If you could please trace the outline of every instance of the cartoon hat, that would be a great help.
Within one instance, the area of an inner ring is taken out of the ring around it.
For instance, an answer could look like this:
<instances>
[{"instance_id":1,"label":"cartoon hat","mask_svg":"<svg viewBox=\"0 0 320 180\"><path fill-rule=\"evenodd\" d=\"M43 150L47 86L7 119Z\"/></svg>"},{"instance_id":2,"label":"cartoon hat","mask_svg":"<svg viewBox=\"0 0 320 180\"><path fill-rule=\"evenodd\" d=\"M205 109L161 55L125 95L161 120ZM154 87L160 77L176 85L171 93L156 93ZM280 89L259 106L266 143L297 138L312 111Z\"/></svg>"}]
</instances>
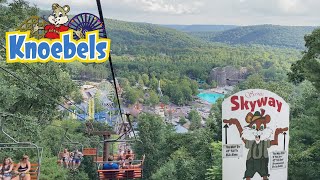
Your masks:
<instances>
[{"instance_id":1,"label":"cartoon hat","mask_svg":"<svg viewBox=\"0 0 320 180\"><path fill-rule=\"evenodd\" d=\"M263 118L265 111L264 109L261 109L261 113L258 111L257 111L253 114L250 112L248 113L245 119L247 123L251 123L258 119L264 118L262 119L266 118L264 116Z\"/></svg>"}]
</instances>

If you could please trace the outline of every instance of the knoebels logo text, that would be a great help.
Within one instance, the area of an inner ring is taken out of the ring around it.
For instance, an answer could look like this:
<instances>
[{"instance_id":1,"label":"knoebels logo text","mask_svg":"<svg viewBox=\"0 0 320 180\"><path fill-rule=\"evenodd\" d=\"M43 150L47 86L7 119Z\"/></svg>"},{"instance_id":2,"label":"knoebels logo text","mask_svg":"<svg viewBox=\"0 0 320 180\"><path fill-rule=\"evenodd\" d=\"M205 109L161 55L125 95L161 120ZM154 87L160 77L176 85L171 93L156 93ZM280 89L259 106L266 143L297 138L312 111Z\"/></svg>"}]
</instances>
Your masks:
<instances>
[{"instance_id":1,"label":"knoebels logo text","mask_svg":"<svg viewBox=\"0 0 320 180\"><path fill-rule=\"evenodd\" d=\"M50 61L67 63L77 60L81 62L88 63L101 63L107 61L110 51L110 46L111 40L106 38L99 38L99 31L91 31L86 33L86 37L77 41L73 39L73 30L68 30L70 31L60 32L60 39L40 39L30 38L30 31L24 32L17 31L13 32L6 32L6 49L7 63L14 63L18 62L25 63L31 63L40 62L44 63Z\"/></svg>"}]
</instances>

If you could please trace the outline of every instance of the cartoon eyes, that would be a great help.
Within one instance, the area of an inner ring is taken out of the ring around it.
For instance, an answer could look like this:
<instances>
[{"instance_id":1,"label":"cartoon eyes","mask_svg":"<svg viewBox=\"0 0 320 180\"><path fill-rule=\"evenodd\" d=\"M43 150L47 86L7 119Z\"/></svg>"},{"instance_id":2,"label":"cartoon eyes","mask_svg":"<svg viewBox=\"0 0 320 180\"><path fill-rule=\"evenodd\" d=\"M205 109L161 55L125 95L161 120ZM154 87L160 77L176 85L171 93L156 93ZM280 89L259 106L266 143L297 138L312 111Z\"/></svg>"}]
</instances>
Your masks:
<instances>
[{"instance_id":1,"label":"cartoon eyes","mask_svg":"<svg viewBox=\"0 0 320 180\"><path fill-rule=\"evenodd\" d=\"M59 17L62 17L63 15L60 11L59 13ZM57 17L55 13L52 14L52 15L57 18L58 16Z\"/></svg>"},{"instance_id":2,"label":"cartoon eyes","mask_svg":"<svg viewBox=\"0 0 320 180\"><path fill-rule=\"evenodd\" d=\"M257 130L261 130L261 131L265 129L265 125L263 124L261 124L259 129ZM251 128L255 130L256 130L257 126L256 124L253 124Z\"/></svg>"}]
</instances>

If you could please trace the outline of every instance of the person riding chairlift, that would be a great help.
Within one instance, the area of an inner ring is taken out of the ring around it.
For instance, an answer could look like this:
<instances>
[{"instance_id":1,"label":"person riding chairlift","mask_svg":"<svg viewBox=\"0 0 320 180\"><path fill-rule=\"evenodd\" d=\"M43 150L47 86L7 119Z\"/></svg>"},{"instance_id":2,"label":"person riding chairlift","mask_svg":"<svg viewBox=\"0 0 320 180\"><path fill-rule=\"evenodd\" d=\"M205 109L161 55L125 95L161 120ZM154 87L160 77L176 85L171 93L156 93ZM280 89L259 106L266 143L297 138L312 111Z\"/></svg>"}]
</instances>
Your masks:
<instances>
[{"instance_id":1,"label":"person riding chairlift","mask_svg":"<svg viewBox=\"0 0 320 180\"><path fill-rule=\"evenodd\" d=\"M69 167L73 168L71 167L73 167L73 163L74 153L72 152L70 152L70 155L68 161Z\"/></svg>"},{"instance_id":2,"label":"person riding chairlift","mask_svg":"<svg viewBox=\"0 0 320 180\"><path fill-rule=\"evenodd\" d=\"M80 152L77 148L75 152L74 151L73 164L73 168L76 169L80 166L81 162L81 160L83 156L82 152Z\"/></svg>"},{"instance_id":3,"label":"person riding chairlift","mask_svg":"<svg viewBox=\"0 0 320 180\"><path fill-rule=\"evenodd\" d=\"M8 157L3 160L3 164L1 166L0 164L1 168L1 172L0 179L3 180L11 180L12 176L13 162L11 158Z\"/></svg>"},{"instance_id":4,"label":"person riding chairlift","mask_svg":"<svg viewBox=\"0 0 320 180\"><path fill-rule=\"evenodd\" d=\"M31 168L31 163L29 161L29 157L26 155L24 155L20 162L17 164L14 171L18 174L15 178L12 179L15 180L31 180L31 176L30 176L29 172Z\"/></svg>"},{"instance_id":5,"label":"person riding chairlift","mask_svg":"<svg viewBox=\"0 0 320 180\"><path fill-rule=\"evenodd\" d=\"M117 163L111 162L113 161L113 157L111 156L108 157L108 162L103 164L103 168L101 169L106 170L114 170L119 169L119 165Z\"/></svg>"},{"instance_id":6,"label":"person riding chairlift","mask_svg":"<svg viewBox=\"0 0 320 180\"><path fill-rule=\"evenodd\" d=\"M62 160L64 167L68 168L69 164L70 154L67 149L64 149L64 152L62 154Z\"/></svg>"},{"instance_id":7,"label":"person riding chairlift","mask_svg":"<svg viewBox=\"0 0 320 180\"><path fill-rule=\"evenodd\" d=\"M129 148L127 151L127 154L125 154L125 159L133 158L133 154L131 150Z\"/></svg>"},{"instance_id":8,"label":"person riding chairlift","mask_svg":"<svg viewBox=\"0 0 320 180\"><path fill-rule=\"evenodd\" d=\"M122 169L132 169L141 168L143 165L145 159L145 155L144 154L141 162L141 163L133 165L132 162L133 164L133 159L131 156L128 160L128 161L127 165L125 162L122 167L124 168Z\"/></svg>"},{"instance_id":9,"label":"person riding chairlift","mask_svg":"<svg viewBox=\"0 0 320 180\"><path fill-rule=\"evenodd\" d=\"M118 163L121 167L125 161L124 157L122 156L124 155L119 155L116 160L120 163Z\"/></svg>"}]
</instances>

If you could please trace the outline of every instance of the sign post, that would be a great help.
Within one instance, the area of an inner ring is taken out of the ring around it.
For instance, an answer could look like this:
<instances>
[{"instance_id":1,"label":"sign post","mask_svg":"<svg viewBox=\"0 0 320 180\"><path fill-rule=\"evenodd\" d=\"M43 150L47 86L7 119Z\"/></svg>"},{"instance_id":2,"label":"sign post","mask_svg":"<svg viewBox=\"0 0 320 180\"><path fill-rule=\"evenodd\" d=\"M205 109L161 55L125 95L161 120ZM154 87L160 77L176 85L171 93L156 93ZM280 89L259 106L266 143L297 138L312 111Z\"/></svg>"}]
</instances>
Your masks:
<instances>
[{"instance_id":1,"label":"sign post","mask_svg":"<svg viewBox=\"0 0 320 180\"><path fill-rule=\"evenodd\" d=\"M254 89L242 91L237 93L224 100L222 107L222 128L226 129L222 133L223 180L240 180L244 179L249 180L259 180L263 179L276 180L287 180L287 172L289 137L289 105L279 96L267 90Z\"/></svg>"}]
</instances>

